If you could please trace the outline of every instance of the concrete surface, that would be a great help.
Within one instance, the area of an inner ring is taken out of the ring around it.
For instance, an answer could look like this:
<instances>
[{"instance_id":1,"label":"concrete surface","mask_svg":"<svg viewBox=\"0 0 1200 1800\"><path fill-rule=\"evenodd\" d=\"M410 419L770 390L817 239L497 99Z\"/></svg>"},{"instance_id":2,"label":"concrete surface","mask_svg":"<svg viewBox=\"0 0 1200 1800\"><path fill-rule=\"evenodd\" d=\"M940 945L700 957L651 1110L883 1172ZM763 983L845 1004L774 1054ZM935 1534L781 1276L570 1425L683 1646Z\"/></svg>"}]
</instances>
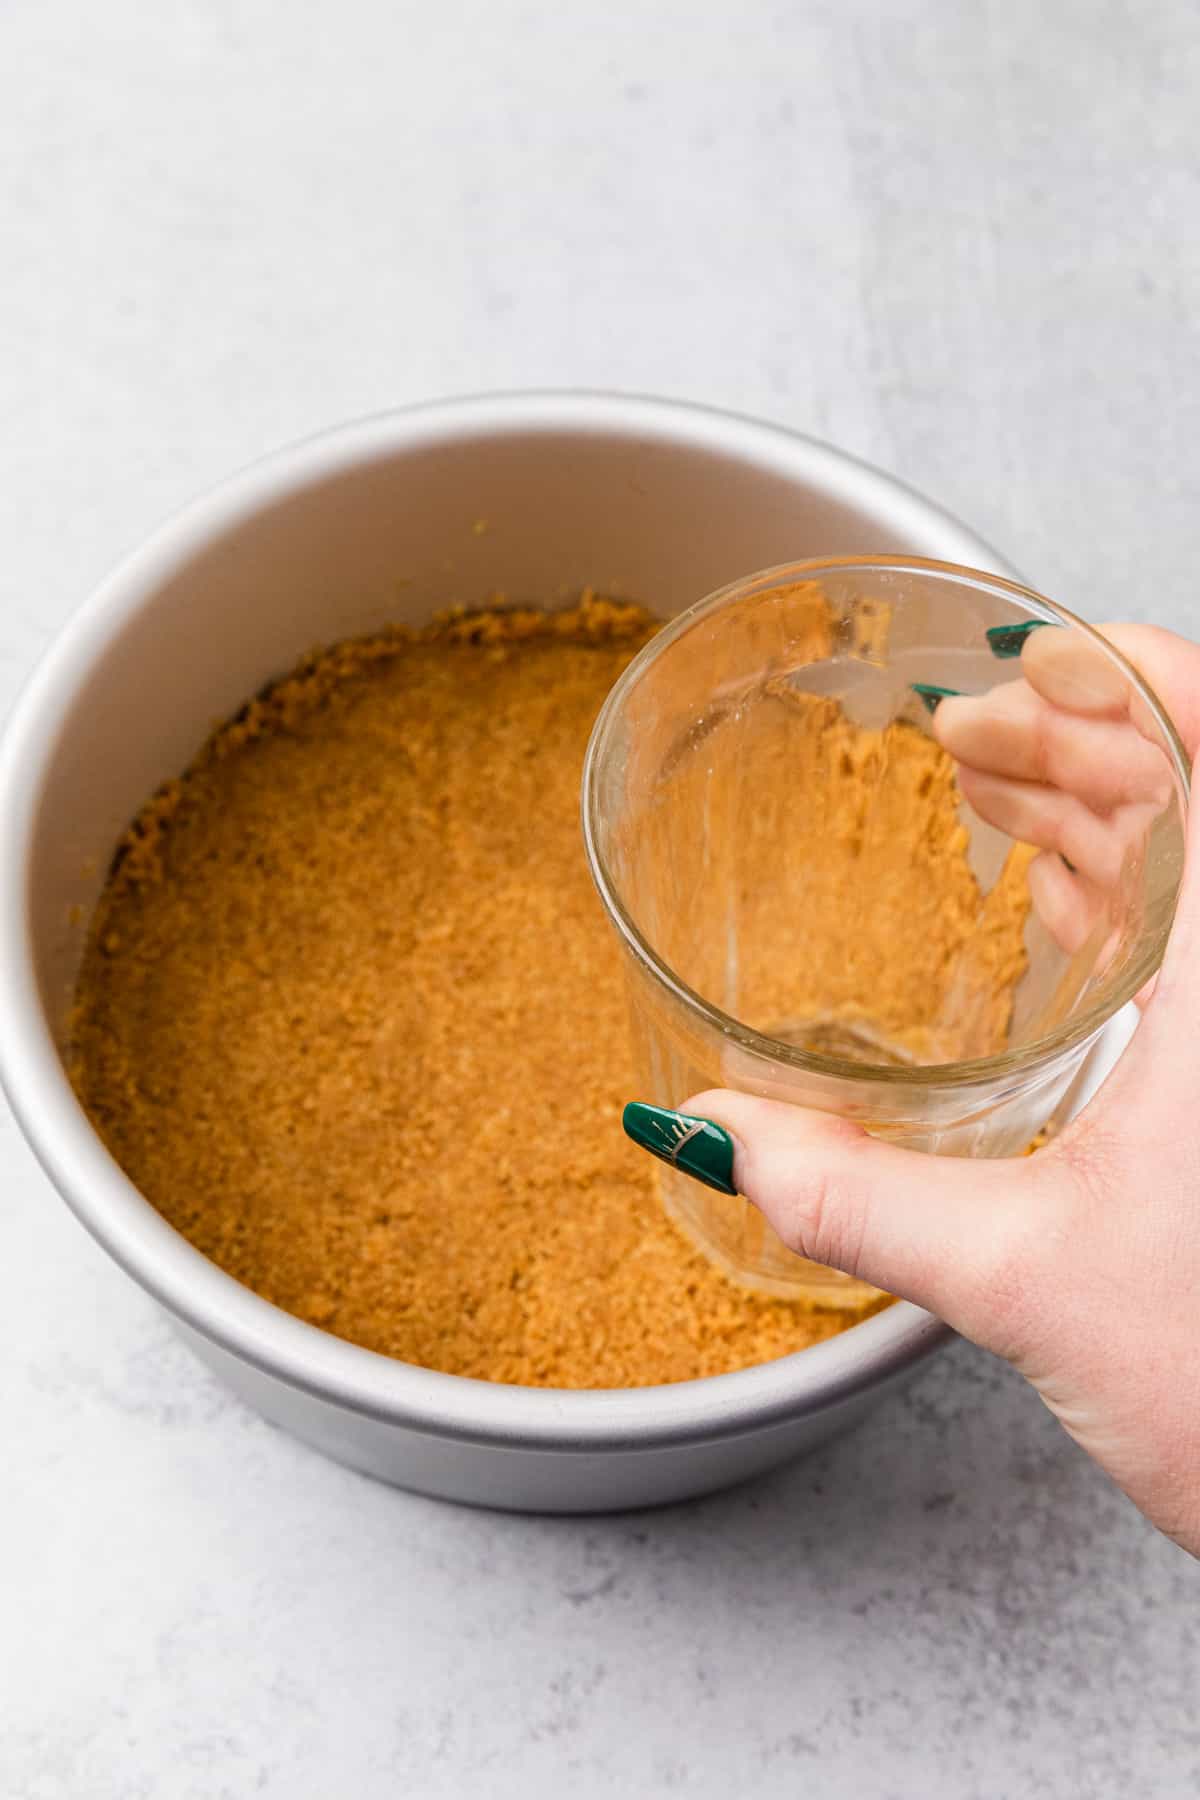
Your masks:
<instances>
[{"instance_id":1,"label":"concrete surface","mask_svg":"<svg viewBox=\"0 0 1200 1800\"><path fill-rule=\"evenodd\" d=\"M490 387L587 384L689 396L795 423L900 473L967 518L1049 592L1092 616L1153 617L1198 633L1200 22L1189 0L1136 7L1113 0L831 0L805 5L620 0L545 8L519 0L323 5L275 0L16 4L0 7L0 710L57 626L107 567L170 509L258 452L340 418L412 398ZM578 1522L477 1515L386 1490L322 1461L251 1417L189 1359L154 1310L67 1218L6 1115L0 1116L0 1384L6 1447L0 1493L0 1795L14 1800L375 1796L742 1795L877 1800L1200 1793L1200 1665L1197 1568L1147 1528L1008 1372L959 1345L870 1433L738 1493L653 1515Z\"/></svg>"}]
</instances>

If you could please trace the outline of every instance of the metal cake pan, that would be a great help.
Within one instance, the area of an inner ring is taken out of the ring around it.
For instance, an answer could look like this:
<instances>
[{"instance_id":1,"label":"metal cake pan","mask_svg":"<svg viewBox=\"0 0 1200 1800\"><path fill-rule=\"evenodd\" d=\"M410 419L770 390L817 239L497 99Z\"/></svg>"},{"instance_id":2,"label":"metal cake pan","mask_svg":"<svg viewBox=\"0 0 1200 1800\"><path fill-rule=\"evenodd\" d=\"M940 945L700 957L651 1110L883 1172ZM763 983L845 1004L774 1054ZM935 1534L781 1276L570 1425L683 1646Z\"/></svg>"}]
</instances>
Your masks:
<instances>
[{"instance_id":1,"label":"metal cake pan","mask_svg":"<svg viewBox=\"0 0 1200 1800\"><path fill-rule=\"evenodd\" d=\"M895 480L817 441L741 417L667 401L588 393L487 396L400 410L337 429L256 463L177 515L110 576L61 633L17 704L0 750L0 1074L15 1114L54 1185L93 1236L172 1317L196 1353L262 1414L333 1457L388 1481L466 1503L551 1511L617 1509L675 1500L745 1478L845 1431L883 1401L948 1335L944 1326L906 1302L809 1350L739 1373L634 1391L552 1391L497 1385L413 1367L356 1347L284 1313L225 1275L168 1226L112 1160L76 1102L61 1060L66 1015L87 918L118 835L149 791L186 764L214 723L312 646L501 592L550 604L585 586L631 594L667 615L750 570L809 556L900 551L1015 573L967 528Z\"/></svg>"}]
</instances>

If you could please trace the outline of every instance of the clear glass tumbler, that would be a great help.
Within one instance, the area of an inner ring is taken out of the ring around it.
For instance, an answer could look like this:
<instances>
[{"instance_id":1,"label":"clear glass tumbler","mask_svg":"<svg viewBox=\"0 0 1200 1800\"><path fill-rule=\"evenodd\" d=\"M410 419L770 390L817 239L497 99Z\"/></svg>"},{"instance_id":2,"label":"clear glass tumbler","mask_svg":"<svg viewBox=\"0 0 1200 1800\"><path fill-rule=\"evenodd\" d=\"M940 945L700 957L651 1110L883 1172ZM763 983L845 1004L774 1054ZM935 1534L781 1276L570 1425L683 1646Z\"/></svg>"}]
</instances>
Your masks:
<instances>
[{"instance_id":1,"label":"clear glass tumbler","mask_svg":"<svg viewBox=\"0 0 1200 1800\"><path fill-rule=\"evenodd\" d=\"M1182 869L1189 772L1180 741L1158 699L1110 643L1057 605L1001 577L918 559L862 558L778 567L725 588L667 624L631 663L599 714L584 767L583 824L591 872L626 953L640 1100L671 1107L710 1085L726 1086L848 1116L875 1134L941 1155L997 1157L1021 1152L1052 1116L1101 1028L1150 979L1163 957ZM764 1291L853 1306L872 1290L791 1254L754 1209L663 1167L667 1210L729 1274Z\"/></svg>"}]
</instances>

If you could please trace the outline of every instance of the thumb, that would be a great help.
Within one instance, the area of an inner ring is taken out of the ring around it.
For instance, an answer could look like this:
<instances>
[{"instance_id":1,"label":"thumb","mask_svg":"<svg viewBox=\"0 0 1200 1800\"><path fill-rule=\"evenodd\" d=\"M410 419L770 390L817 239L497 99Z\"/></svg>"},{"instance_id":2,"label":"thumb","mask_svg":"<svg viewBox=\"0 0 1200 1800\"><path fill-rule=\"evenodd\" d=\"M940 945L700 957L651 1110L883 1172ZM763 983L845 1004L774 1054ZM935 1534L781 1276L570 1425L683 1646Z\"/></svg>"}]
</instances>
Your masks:
<instances>
[{"instance_id":1,"label":"thumb","mask_svg":"<svg viewBox=\"0 0 1200 1800\"><path fill-rule=\"evenodd\" d=\"M733 1140L732 1186L761 1210L789 1249L928 1308L965 1335L1009 1357L1020 1353L1027 1298L1039 1284L1033 1279L1042 1249L1054 1236L1056 1168L1044 1159L974 1159L932 1156L883 1142L840 1117L727 1090L711 1090L693 1097L682 1111L723 1126Z\"/></svg>"}]
</instances>

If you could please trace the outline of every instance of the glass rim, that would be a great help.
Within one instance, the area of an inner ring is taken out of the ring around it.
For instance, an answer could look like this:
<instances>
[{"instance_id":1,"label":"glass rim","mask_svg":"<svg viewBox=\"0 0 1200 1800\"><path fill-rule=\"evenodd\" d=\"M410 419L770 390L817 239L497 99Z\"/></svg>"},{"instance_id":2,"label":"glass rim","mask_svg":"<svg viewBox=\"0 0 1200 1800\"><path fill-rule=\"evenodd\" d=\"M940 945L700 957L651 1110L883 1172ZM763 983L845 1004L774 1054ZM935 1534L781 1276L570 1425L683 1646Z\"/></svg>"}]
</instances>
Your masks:
<instances>
[{"instance_id":1,"label":"glass rim","mask_svg":"<svg viewBox=\"0 0 1200 1800\"><path fill-rule=\"evenodd\" d=\"M611 688L593 726L585 754L581 787L582 830L590 874L610 920L635 960L688 1011L749 1053L777 1064L833 1079L930 1089L984 1083L1009 1075L1024 1074L1067 1051L1086 1045L1146 984L1160 967L1173 923L1182 876L1176 881L1168 926L1148 942L1102 1002L1024 1046L980 1058L902 1067L865 1063L804 1050L750 1027L691 988L654 949L624 907L598 844L599 773L613 728L626 698L647 668L697 623L733 600L821 574L832 575L844 570L878 570L881 574L912 572L960 582L1001 595L1032 616L1076 630L1093 643L1127 679L1157 724L1173 768L1185 830L1189 807L1190 771L1186 751L1174 724L1158 696L1128 660L1100 632L1066 608L1017 581L963 565L915 556L860 555L810 559L777 565L731 581L674 616L643 646Z\"/></svg>"}]
</instances>

